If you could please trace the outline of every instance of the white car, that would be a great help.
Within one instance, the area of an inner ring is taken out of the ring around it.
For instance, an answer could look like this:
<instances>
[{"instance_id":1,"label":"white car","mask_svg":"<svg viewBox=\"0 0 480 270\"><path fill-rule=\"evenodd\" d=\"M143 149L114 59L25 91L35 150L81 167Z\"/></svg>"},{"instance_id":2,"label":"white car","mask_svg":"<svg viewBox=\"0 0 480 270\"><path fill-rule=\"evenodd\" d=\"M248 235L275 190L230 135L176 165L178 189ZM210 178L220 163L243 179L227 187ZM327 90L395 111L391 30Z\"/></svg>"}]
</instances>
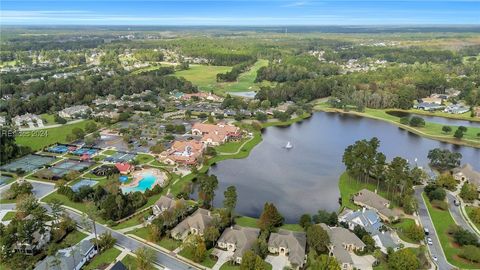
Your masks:
<instances>
[{"instance_id":1,"label":"white car","mask_svg":"<svg viewBox=\"0 0 480 270\"><path fill-rule=\"evenodd\" d=\"M434 255L433 257L432 255L432 259L435 261L438 261L438 257Z\"/></svg>"},{"instance_id":2,"label":"white car","mask_svg":"<svg viewBox=\"0 0 480 270\"><path fill-rule=\"evenodd\" d=\"M429 237L427 237L427 241L428 245L433 245L432 239Z\"/></svg>"}]
</instances>

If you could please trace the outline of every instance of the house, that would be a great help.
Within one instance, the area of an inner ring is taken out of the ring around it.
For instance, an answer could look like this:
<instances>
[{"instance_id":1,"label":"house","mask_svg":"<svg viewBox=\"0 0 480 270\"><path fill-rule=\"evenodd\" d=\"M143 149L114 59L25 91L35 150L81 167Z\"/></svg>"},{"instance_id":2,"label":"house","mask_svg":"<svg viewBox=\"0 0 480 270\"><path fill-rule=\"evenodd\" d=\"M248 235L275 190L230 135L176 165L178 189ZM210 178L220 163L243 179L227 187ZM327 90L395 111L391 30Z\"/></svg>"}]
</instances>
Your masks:
<instances>
[{"instance_id":1,"label":"house","mask_svg":"<svg viewBox=\"0 0 480 270\"><path fill-rule=\"evenodd\" d=\"M222 102L223 100L224 99L214 94L210 93L202 92L198 92L200 93L193 93L185 94L181 95L180 99L185 100L197 99L200 100L207 100L215 102Z\"/></svg>"},{"instance_id":2,"label":"house","mask_svg":"<svg viewBox=\"0 0 480 270\"><path fill-rule=\"evenodd\" d=\"M171 194L167 194L169 195L162 195L152 207L153 213L156 217L166 211L173 210L176 206L178 204L185 203L185 201L183 198L178 200L175 200Z\"/></svg>"},{"instance_id":3,"label":"house","mask_svg":"<svg viewBox=\"0 0 480 270\"><path fill-rule=\"evenodd\" d=\"M375 242L376 246L380 247L382 252L387 253L387 249L390 247L395 250L400 247L398 243L394 240L390 232L387 231L379 215L373 210L364 208L361 210L353 211L349 211L339 217L339 221L346 224L350 230L354 230L355 226L359 226L363 228L371 235Z\"/></svg>"},{"instance_id":4,"label":"house","mask_svg":"<svg viewBox=\"0 0 480 270\"><path fill-rule=\"evenodd\" d=\"M260 233L260 229L256 228L243 227L236 225L235 226L225 229L220 237L217 242L218 247L224 250L234 252L232 258L233 261L238 264L241 264L243 254L247 251L251 249L256 241Z\"/></svg>"},{"instance_id":5,"label":"house","mask_svg":"<svg viewBox=\"0 0 480 270\"><path fill-rule=\"evenodd\" d=\"M377 211L380 216L384 221L389 222L399 219L400 214L396 211L390 209L390 201L371 191L366 189L363 189L353 196L353 202L357 205L371 209Z\"/></svg>"},{"instance_id":6,"label":"house","mask_svg":"<svg viewBox=\"0 0 480 270\"><path fill-rule=\"evenodd\" d=\"M480 172L476 171L471 165L467 163L453 170L453 176L456 180L461 181L467 181L475 185L480 189Z\"/></svg>"},{"instance_id":7,"label":"house","mask_svg":"<svg viewBox=\"0 0 480 270\"><path fill-rule=\"evenodd\" d=\"M198 163L203 153L204 148L205 148L203 143L195 140L179 141L176 140L169 149L161 153L160 156L163 162L169 164L173 165L177 164L184 165L194 165Z\"/></svg>"},{"instance_id":8,"label":"house","mask_svg":"<svg viewBox=\"0 0 480 270\"><path fill-rule=\"evenodd\" d=\"M444 112L454 114L462 114L467 112L470 111L470 108L460 104L454 104L447 106L444 110Z\"/></svg>"},{"instance_id":9,"label":"house","mask_svg":"<svg viewBox=\"0 0 480 270\"><path fill-rule=\"evenodd\" d=\"M443 98L439 96L433 95L429 96L431 97L423 98L422 97L421 102L426 103L441 105L442 104Z\"/></svg>"},{"instance_id":10,"label":"house","mask_svg":"<svg viewBox=\"0 0 480 270\"><path fill-rule=\"evenodd\" d=\"M199 208L191 215L182 221L176 226L171 230L171 236L175 239L179 240L183 240L190 234L198 235L202 236L205 229L212 223L213 219L211 212L205 209Z\"/></svg>"},{"instance_id":11,"label":"house","mask_svg":"<svg viewBox=\"0 0 480 270\"><path fill-rule=\"evenodd\" d=\"M79 243L72 247L60 250L57 252L57 256L49 256L37 264L34 270L62 270L66 269L79 270L98 253L91 239L84 239Z\"/></svg>"},{"instance_id":12,"label":"house","mask_svg":"<svg viewBox=\"0 0 480 270\"><path fill-rule=\"evenodd\" d=\"M212 145L216 146L226 142L228 140L241 138L241 129L233 125L222 123L215 124L195 123L192 127L191 131L193 135L202 136L201 140L204 144L208 145Z\"/></svg>"},{"instance_id":13,"label":"house","mask_svg":"<svg viewBox=\"0 0 480 270\"><path fill-rule=\"evenodd\" d=\"M118 162L120 163L115 163L115 167L117 168L121 175L122 174L127 174L131 172L133 168L133 166L128 163L122 163Z\"/></svg>"},{"instance_id":14,"label":"house","mask_svg":"<svg viewBox=\"0 0 480 270\"><path fill-rule=\"evenodd\" d=\"M277 254L288 257L288 261L291 267L297 269L302 268L306 261L306 257L305 253L306 247L306 234L302 232L295 232L281 229L276 233L271 233L268 243L268 249L270 253Z\"/></svg>"},{"instance_id":15,"label":"house","mask_svg":"<svg viewBox=\"0 0 480 270\"><path fill-rule=\"evenodd\" d=\"M328 234L330 239L330 243L328 247L329 251L329 256L333 257L339 262L341 269L347 270L360 269L362 267L356 265L352 258L352 254L357 251L363 251L366 245L353 233L347 229L340 227L330 227L323 223L322 223L317 226L321 226Z\"/></svg>"},{"instance_id":16,"label":"house","mask_svg":"<svg viewBox=\"0 0 480 270\"><path fill-rule=\"evenodd\" d=\"M425 102L421 102L415 105L414 104L414 109L415 108L427 111L431 111L440 110L444 108L444 106L440 104Z\"/></svg>"},{"instance_id":17,"label":"house","mask_svg":"<svg viewBox=\"0 0 480 270\"><path fill-rule=\"evenodd\" d=\"M90 112L91 112L91 110L88 106L84 105L75 105L77 106L68 107L58 112L59 116L63 118L75 118L79 117L84 116Z\"/></svg>"},{"instance_id":18,"label":"house","mask_svg":"<svg viewBox=\"0 0 480 270\"><path fill-rule=\"evenodd\" d=\"M39 127L43 127L44 126L43 121L38 115L32 114L27 113L27 114L17 116L12 119L12 121L15 125L19 127L23 126L28 125L29 128Z\"/></svg>"},{"instance_id":19,"label":"house","mask_svg":"<svg viewBox=\"0 0 480 270\"><path fill-rule=\"evenodd\" d=\"M32 234L32 238L30 242L26 241L17 241L13 246L13 251L21 253L28 255L34 255L43 248L50 242L51 236L51 229L48 225L43 227L45 228L36 230ZM30 215L24 219L29 219L34 218Z\"/></svg>"}]
</instances>

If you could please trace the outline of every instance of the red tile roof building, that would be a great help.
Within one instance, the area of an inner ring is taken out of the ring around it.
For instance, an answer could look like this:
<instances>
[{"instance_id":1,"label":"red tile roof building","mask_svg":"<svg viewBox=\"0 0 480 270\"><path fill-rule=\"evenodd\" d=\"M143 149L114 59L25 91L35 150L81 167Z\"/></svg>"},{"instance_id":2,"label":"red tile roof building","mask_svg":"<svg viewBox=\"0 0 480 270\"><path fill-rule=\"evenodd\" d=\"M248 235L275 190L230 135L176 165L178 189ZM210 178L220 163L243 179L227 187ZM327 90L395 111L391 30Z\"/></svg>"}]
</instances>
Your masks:
<instances>
[{"instance_id":1,"label":"red tile roof building","mask_svg":"<svg viewBox=\"0 0 480 270\"><path fill-rule=\"evenodd\" d=\"M197 123L192 126L192 135L202 136L201 140L204 144L209 145L219 145L231 139L236 139L241 137L241 129L233 125L221 123L215 124L211 124Z\"/></svg>"},{"instance_id":2,"label":"red tile roof building","mask_svg":"<svg viewBox=\"0 0 480 270\"><path fill-rule=\"evenodd\" d=\"M115 166L119 171L122 174L127 174L131 172L132 168L132 166L128 163L116 163Z\"/></svg>"},{"instance_id":3,"label":"red tile roof building","mask_svg":"<svg viewBox=\"0 0 480 270\"><path fill-rule=\"evenodd\" d=\"M204 148L204 146L201 141L191 140L189 141L174 141L173 145L167 150L162 153L161 156L162 161L169 164L194 165L198 163L199 160L202 155Z\"/></svg>"}]
</instances>

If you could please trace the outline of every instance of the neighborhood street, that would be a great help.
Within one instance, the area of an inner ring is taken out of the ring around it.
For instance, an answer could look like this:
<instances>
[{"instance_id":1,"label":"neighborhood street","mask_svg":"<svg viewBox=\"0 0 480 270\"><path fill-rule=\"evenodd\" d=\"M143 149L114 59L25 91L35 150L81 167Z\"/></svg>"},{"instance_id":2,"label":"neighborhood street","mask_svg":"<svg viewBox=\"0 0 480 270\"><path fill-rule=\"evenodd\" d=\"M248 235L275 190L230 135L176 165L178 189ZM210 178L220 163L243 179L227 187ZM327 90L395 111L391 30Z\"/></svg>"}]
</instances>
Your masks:
<instances>
[{"instance_id":1,"label":"neighborhood street","mask_svg":"<svg viewBox=\"0 0 480 270\"><path fill-rule=\"evenodd\" d=\"M432 221L429 214L426 206L422 196L421 195L423 191L423 186L416 186L415 189L415 195L417 199L418 203L418 214L423 227L429 229L429 235L432 239L433 245L425 245L428 247L429 251L432 256L436 256L438 259L435 263L438 267L439 270L449 270L455 268L453 265L449 264L443 252L442 248Z\"/></svg>"},{"instance_id":2,"label":"neighborhood street","mask_svg":"<svg viewBox=\"0 0 480 270\"><path fill-rule=\"evenodd\" d=\"M478 234L465 219L461 212L461 206L457 206L454 204L455 196L449 192L447 192L447 199L449 208L451 215L454 220L456 224L463 228L468 230L478 236Z\"/></svg>"},{"instance_id":3,"label":"neighborhood street","mask_svg":"<svg viewBox=\"0 0 480 270\"><path fill-rule=\"evenodd\" d=\"M172 257L171 256L139 241L124 235L113 230L103 225L97 223L97 235L106 232L104 231L109 231L113 237L117 240L116 244L124 248L134 251L140 247L147 247L154 251L156 256L156 263L169 269L182 270L195 269L199 269ZM64 209L77 223L81 223L82 219L81 215L75 212L68 209ZM15 210L15 204L0 204L0 210ZM43 204L44 207L49 211L50 211L49 205Z\"/></svg>"}]
</instances>

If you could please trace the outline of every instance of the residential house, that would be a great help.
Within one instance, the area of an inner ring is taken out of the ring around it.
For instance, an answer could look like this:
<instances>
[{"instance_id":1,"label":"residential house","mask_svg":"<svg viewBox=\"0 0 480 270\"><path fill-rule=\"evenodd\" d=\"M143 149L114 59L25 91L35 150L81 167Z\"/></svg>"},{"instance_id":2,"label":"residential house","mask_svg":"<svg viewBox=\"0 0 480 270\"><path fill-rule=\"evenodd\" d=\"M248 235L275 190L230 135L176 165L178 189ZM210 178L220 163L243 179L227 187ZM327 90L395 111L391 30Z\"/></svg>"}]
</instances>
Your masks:
<instances>
[{"instance_id":1,"label":"residential house","mask_svg":"<svg viewBox=\"0 0 480 270\"><path fill-rule=\"evenodd\" d=\"M199 93L195 93L183 94L180 98L183 100L193 100L191 99L206 100L216 102L222 102L223 100L223 98L211 93L201 92L197 92Z\"/></svg>"},{"instance_id":2,"label":"residential house","mask_svg":"<svg viewBox=\"0 0 480 270\"><path fill-rule=\"evenodd\" d=\"M179 141L176 140L169 149L165 151L160 154L160 159L165 163L173 165L177 164L180 165L194 165L198 163L203 153L205 147L203 143L195 140Z\"/></svg>"},{"instance_id":3,"label":"residential house","mask_svg":"<svg viewBox=\"0 0 480 270\"><path fill-rule=\"evenodd\" d=\"M454 114L462 114L467 112L470 111L470 108L460 104L451 104L453 105L448 105L444 110L444 112Z\"/></svg>"},{"instance_id":4,"label":"residential house","mask_svg":"<svg viewBox=\"0 0 480 270\"><path fill-rule=\"evenodd\" d=\"M387 253L387 249L390 247L395 250L399 248L400 246L398 242L394 240L391 234L384 225L379 215L373 210L364 208L361 210L353 211L349 211L339 217L339 221L347 224L350 230L354 230L355 226L359 226L363 228L371 235L374 240L376 244L380 248L382 252Z\"/></svg>"},{"instance_id":5,"label":"residential house","mask_svg":"<svg viewBox=\"0 0 480 270\"><path fill-rule=\"evenodd\" d=\"M390 206L390 201L382 197L376 193L366 189L363 189L353 196L353 202L358 205L364 207L377 211L380 216L384 221L389 222L399 219L400 215L399 212L389 208Z\"/></svg>"},{"instance_id":6,"label":"residential house","mask_svg":"<svg viewBox=\"0 0 480 270\"><path fill-rule=\"evenodd\" d=\"M209 145L213 145L215 146L224 143L229 140L233 139L237 139L241 137L241 129L233 125L222 123L215 124L195 123L192 127L192 135L202 136L201 140L204 144Z\"/></svg>"},{"instance_id":7,"label":"residential house","mask_svg":"<svg viewBox=\"0 0 480 270\"><path fill-rule=\"evenodd\" d=\"M175 200L171 194L167 194L169 195L162 195L152 207L153 213L156 217L166 211L169 211L175 209L176 205L179 204L185 203L185 201L183 198L178 200Z\"/></svg>"},{"instance_id":8,"label":"residential house","mask_svg":"<svg viewBox=\"0 0 480 270\"><path fill-rule=\"evenodd\" d=\"M49 256L37 264L34 270L65 270L63 269L79 270L98 253L94 245L90 238L83 240L79 243L72 247L60 250L57 252L57 256Z\"/></svg>"},{"instance_id":9,"label":"residential house","mask_svg":"<svg viewBox=\"0 0 480 270\"><path fill-rule=\"evenodd\" d=\"M415 108L427 111L431 111L440 110L444 108L444 106L440 104L424 102L417 103L419 104L414 105L414 109Z\"/></svg>"},{"instance_id":10,"label":"residential house","mask_svg":"<svg viewBox=\"0 0 480 270\"><path fill-rule=\"evenodd\" d=\"M38 115L28 113L26 114L17 116L12 119L12 121L16 126L21 127L27 125L28 125L29 128L42 127L44 126L43 121Z\"/></svg>"},{"instance_id":11,"label":"residential house","mask_svg":"<svg viewBox=\"0 0 480 270\"><path fill-rule=\"evenodd\" d=\"M176 226L171 230L171 236L175 239L180 240L184 240L189 234L200 235L202 236L205 229L212 223L213 219L211 212L205 209L199 208L191 215L182 221Z\"/></svg>"},{"instance_id":12,"label":"residential house","mask_svg":"<svg viewBox=\"0 0 480 270\"><path fill-rule=\"evenodd\" d=\"M247 251L251 249L256 241L260 233L260 229L255 228L243 227L236 225L235 226L225 229L220 237L217 242L218 247L224 250L234 252L232 258L233 261L238 264L241 264L243 254Z\"/></svg>"},{"instance_id":13,"label":"residential house","mask_svg":"<svg viewBox=\"0 0 480 270\"><path fill-rule=\"evenodd\" d=\"M43 227L45 228L36 230L32 234L32 238L30 242L26 241L17 241L13 246L13 251L18 252L28 255L34 255L49 243L51 238L51 229L48 225ZM29 219L34 218L30 215L24 219Z\"/></svg>"},{"instance_id":14,"label":"residential house","mask_svg":"<svg viewBox=\"0 0 480 270\"><path fill-rule=\"evenodd\" d=\"M439 96L433 95L431 96L426 98L422 98L421 101L421 102L433 104L441 105L443 100L443 98Z\"/></svg>"},{"instance_id":15,"label":"residential house","mask_svg":"<svg viewBox=\"0 0 480 270\"><path fill-rule=\"evenodd\" d=\"M477 186L477 187L480 191L480 172L476 171L471 165L467 163L453 170L453 176L456 180L461 181L467 181Z\"/></svg>"},{"instance_id":16,"label":"residential house","mask_svg":"<svg viewBox=\"0 0 480 270\"><path fill-rule=\"evenodd\" d=\"M361 269L361 266L357 266L352 258L352 254L357 251L363 251L366 245L353 233L347 229L340 227L330 227L323 223L319 224L328 234L330 239L330 243L328 247L329 251L329 256L334 257L339 263L342 270L346 270Z\"/></svg>"},{"instance_id":17,"label":"residential house","mask_svg":"<svg viewBox=\"0 0 480 270\"><path fill-rule=\"evenodd\" d=\"M305 253L306 247L306 234L302 232L295 232L281 229L276 233L271 233L268 243L268 249L270 253L277 254L288 257L288 262L292 268L297 269L302 268L306 261L306 257Z\"/></svg>"},{"instance_id":18,"label":"residential house","mask_svg":"<svg viewBox=\"0 0 480 270\"><path fill-rule=\"evenodd\" d=\"M63 118L76 118L86 116L91 110L88 106L84 105L75 105L77 106L68 107L58 112L59 116Z\"/></svg>"}]
</instances>

